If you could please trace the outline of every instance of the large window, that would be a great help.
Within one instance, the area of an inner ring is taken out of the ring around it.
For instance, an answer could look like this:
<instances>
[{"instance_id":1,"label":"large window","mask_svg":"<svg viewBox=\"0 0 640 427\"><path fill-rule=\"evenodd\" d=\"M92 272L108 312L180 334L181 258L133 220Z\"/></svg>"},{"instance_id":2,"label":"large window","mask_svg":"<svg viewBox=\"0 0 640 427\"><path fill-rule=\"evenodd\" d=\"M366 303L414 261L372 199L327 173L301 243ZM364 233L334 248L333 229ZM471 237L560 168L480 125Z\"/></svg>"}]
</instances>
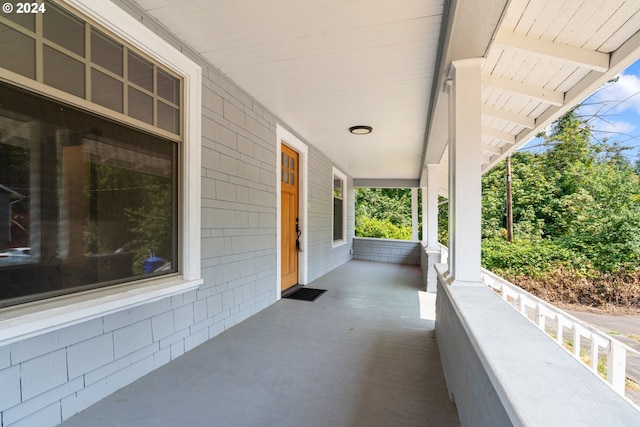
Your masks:
<instances>
[{"instance_id":1,"label":"large window","mask_svg":"<svg viewBox=\"0 0 640 427\"><path fill-rule=\"evenodd\" d=\"M177 144L15 88L3 83L0 87L0 216L0 307L25 301L143 277L176 271L176 216Z\"/></svg>"},{"instance_id":2,"label":"large window","mask_svg":"<svg viewBox=\"0 0 640 427\"><path fill-rule=\"evenodd\" d=\"M95 26L50 2L46 2L47 13L24 15L0 15L0 307L179 271L178 235L181 226L178 221L178 159L182 157L182 80L138 51L117 40ZM24 89L31 87L27 79L33 79L35 91ZM56 100L41 93L52 94Z\"/></svg>"},{"instance_id":3,"label":"large window","mask_svg":"<svg viewBox=\"0 0 640 427\"><path fill-rule=\"evenodd\" d=\"M344 243L346 239L346 176L338 170L334 168L333 173L333 246Z\"/></svg>"}]
</instances>

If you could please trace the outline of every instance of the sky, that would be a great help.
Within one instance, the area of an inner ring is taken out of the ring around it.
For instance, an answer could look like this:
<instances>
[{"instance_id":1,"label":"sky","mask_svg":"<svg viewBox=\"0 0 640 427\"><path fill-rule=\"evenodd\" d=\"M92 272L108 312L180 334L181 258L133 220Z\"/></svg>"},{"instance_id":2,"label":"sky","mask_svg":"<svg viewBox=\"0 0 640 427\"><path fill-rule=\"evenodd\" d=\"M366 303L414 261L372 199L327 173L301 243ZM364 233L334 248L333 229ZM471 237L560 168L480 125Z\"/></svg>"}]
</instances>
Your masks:
<instances>
[{"instance_id":1,"label":"sky","mask_svg":"<svg viewBox=\"0 0 640 427\"><path fill-rule=\"evenodd\" d=\"M581 115L585 117L591 117L590 122L592 126L594 137L599 139L608 138L611 142L616 141L627 147L631 147L623 153L633 162L640 157L640 59L621 73L617 82L606 84L585 100L579 110ZM535 145L537 141L533 140L524 147L525 151Z\"/></svg>"}]
</instances>

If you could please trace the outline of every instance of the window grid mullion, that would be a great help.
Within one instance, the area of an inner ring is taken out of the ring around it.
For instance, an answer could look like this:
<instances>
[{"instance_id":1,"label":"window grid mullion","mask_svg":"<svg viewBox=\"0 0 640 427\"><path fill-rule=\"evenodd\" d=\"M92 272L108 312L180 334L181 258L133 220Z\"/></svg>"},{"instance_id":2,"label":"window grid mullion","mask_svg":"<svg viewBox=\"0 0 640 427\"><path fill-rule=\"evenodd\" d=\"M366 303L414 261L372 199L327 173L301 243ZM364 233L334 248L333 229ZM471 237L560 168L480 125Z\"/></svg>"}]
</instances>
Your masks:
<instances>
[{"instance_id":1,"label":"window grid mullion","mask_svg":"<svg viewBox=\"0 0 640 427\"><path fill-rule=\"evenodd\" d=\"M82 58L84 64L85 72L85 97L88 101L92 101L92 90L91 67L91 25L85 21L85 58Z\"/></svg>"},{"instance_id":2,"label":"window grid mullion","mask_svg":"<svg viewBox=\"0 0 640 427\"><path fill-rule=\"evenodd\" d=\"M43 14L36 14L35 19L35 31L34 35L35 39L35 65L36 81L44 83L44 51L43 18Z\"/></svg>"},{"instance_id":3,"label":"window grid mullion","mask_svg":"<svg viewBox=\"0 0 640 427\"><path fill-rule=\"evenodd\" d=\"M128 62L128 50L127 46L123 45L122 51L123 59L123 113L129 117L129 103L128 101L129 97L129 93Z\"/></svg>"},{"instance_id":4,"label":"window grid mullion","mask_svg":"<svg viewBox=\"0 0 640 427\"><path fill-rule=\"evenodd\" d=\"M158 124L158 107L157 109L158 101L157 78L157 67L155 63L153 64L152 75L153 98L153 106L152 104L153 112L153 125L157 127L161 127Z\"/></svg>"}]
</instances>

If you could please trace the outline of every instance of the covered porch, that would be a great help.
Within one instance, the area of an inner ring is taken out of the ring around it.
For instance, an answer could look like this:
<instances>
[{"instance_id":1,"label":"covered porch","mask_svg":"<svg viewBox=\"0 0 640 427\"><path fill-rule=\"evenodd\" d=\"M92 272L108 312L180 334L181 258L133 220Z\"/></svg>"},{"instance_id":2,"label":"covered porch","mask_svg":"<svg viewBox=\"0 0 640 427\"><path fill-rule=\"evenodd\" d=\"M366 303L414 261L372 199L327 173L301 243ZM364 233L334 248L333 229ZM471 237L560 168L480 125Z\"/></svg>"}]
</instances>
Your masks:
<instances>
[{"instance_id":1,"label":"covered porch","mask_svg":"<svg viewBox=\"0 0 640 427\"><path fill-rule=\"evenodd\" d=\"M640 57L640 7L632 1L442 1L370 2L336 1L330 6L312 1L239 2L131 0L59 0L64 13L83 22L81 34L110 35L128 62L127 48L157 69L168 68L181 82L173 97L182 103L173 123L180 130L171 141L176 160L174 246L178 262L174 272L9 307L0 311L0 426L147 425L435 425L503 426L637 425L640 413L481 282L481 175ZM414 241L421 267L354 260L354 196L355 187L422 188L423 242ZM167 136L158 123L158 109L170 106L149 90L156 103L153 125L47 84L42 64L32 79L9 61L0 71L4 83L116 120L121 127L134 126ZM281 299L284 242L291 245L296 283L329 290L314 303ZM438 238L438 196L449 198L449 258L444 265ZM44 64L43 35L10 18L3 24L39 49ZM98 75L111 62L84 48L82 76ZM289 205L293 215L284 215L282 187L294 183L298 189ZM30 140L32 134L7 126L14 146ZM291 175L282 148L296 150L297 171ZM140 92L122 71L123 99ZM52 40L48 46L72 59L81 57ZM430 298L429 316L421 316L419 296Z\"/></svg>"},{"instance_id":2,"label":"covered porch","mask_svg":"<svg viewBox=\"0 0 640 427\"><path fill-rule=\"evenodd\" d=\"M455 405L449 401L435 336L434 298L424 298L421 270L415 266L354 260L319 278L309 286L328 290L313 302L284 299L66 421L63 426L172 426L177 425L276 426L459 426Z\"/></svg>"}]
</instances>

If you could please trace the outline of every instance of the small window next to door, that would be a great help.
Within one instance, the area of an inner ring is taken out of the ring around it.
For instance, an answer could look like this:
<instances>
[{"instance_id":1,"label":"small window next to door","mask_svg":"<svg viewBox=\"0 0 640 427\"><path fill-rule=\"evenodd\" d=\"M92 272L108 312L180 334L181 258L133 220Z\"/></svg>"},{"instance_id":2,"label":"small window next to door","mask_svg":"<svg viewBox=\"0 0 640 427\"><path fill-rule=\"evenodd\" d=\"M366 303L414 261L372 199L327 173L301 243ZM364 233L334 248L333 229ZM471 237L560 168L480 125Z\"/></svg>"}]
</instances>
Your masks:
<instances>
[{"instance_id":1,"label":"small window next to door","mask_svg":"<svg viewBox=\"0 0 640 427\"><path fill-rule=\"evenodd\" d=\"M333 246L337 246L346 242L346 200L347 196L346 189L346 175L333 167Z\"/></svg>"}]
</instances>

